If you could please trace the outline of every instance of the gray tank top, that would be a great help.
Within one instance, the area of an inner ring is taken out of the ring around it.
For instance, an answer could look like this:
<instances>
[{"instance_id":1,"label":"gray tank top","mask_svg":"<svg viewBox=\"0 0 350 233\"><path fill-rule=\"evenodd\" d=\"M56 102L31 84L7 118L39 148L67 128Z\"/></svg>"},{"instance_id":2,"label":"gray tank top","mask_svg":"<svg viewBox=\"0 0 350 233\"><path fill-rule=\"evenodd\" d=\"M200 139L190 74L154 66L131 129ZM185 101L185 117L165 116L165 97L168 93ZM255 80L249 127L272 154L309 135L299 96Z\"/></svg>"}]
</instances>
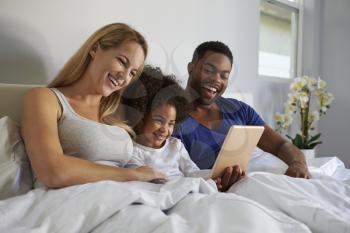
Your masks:
<instances>
[{"instance_id":1,"label":"gray tank top","mask_svg":"<svg viewBox=\"0 0 350 233\"><path fill-rule=\"evenodd\" d=\"M58 89L52 88L51 89L56 95L62 107L62 114L60 119L58 122L58 132L61 145L65 154L104 164L122 167L129 161L132 155L133 146L132 141L127 131L120 127L108 125L93 121L83 117L76 113L70 105L64 95L58 90Z\"/></svg>"}]
</instances>

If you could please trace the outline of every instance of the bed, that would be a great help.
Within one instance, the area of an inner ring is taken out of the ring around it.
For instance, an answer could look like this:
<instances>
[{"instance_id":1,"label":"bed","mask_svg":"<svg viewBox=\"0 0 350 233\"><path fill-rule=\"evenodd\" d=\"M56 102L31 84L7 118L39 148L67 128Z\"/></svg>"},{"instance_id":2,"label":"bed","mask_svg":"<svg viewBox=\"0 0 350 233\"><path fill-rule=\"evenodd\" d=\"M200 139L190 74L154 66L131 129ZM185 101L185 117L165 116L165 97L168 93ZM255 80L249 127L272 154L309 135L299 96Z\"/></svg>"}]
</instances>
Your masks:
<instances>
[{"instance_id":1,"label":"bed","mask_svg":"<svg viewBox=\"0 0 350 233\"><path fill-rule=\"evenodd\" d=\"M42 233L62 232L67 233L72 232L196 232L200 233L227 232L276 232L350 232L350 172L338 158L330 157L307 160L313 178L309 180L291 178L283 175L286 165L272 155L256 150L249 164L248 175L231 187L227 193L218 193L213 182L198 178L176 178L163 185L143 182L122 182L104 181L58 189L38 188L34 190L15 179L11 187L17 187L16 192L0 200L0 232L38 232ZM0 118L13 123L18 134L21 99L24 93L34 86L20 85L0 84ZM14 177L31 178L30 166L21 166L15 173ZM0 153L0 168L2 167L6 158ZM7 163L15 163L19 161L11 155ZM0 177L5 176L4 168L0 170ZM9 185L0 187L3 192ZM2 128L2 133L9 128ZM23 165L24 158L21 159Z\"/></svg>"}]
</instances>

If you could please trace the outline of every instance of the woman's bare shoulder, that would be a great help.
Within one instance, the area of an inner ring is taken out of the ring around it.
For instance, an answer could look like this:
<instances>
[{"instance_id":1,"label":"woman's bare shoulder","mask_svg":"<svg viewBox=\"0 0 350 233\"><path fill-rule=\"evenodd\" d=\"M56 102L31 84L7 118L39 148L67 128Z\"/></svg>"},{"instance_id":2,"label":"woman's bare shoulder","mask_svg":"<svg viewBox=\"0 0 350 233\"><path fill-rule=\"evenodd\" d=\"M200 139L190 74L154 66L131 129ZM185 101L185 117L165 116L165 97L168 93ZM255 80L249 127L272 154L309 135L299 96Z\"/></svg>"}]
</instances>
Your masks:
<instances>
[{"instance_id":1,"label":"woman's bare shoulder","mask_svg":"<svg viewBox=\"0 0 350 233\"><path fill-rule=\"evenodd\" d=\"M34 111L38 110L42 112L53 113L60 115L61 109L60 105L57 98L53 92L53 91L46 87L37 87L30 89L24 96L22 102L23 110L27 110ZM47 109L51 109L48 112Z\"/></svg>"},{"instance_id":2,"label":"woman's bare shoulder","mask_svg":"<svg viewBox=\"0 0 350 233\"><path fill-rule=\"evenodd\" d=\"M44 96L48 97L54 93L48 88L46 87L35 87L31 89L27 91L27 92L25 96L26 97L46 97Z\"/></svg>"},{"instance_id":3,"label":"woman's bare shoulder","mask_svg":"<svg viewBox=\"0 0 350 233\"><path fill-rule=\"evenodd\" d=\"M54 94L53 91L46 87L36 87L31 89L25 94L24 98L24 102L28 102L45 103L57 103L57 99Z\"/></svg>"}]
</instances>

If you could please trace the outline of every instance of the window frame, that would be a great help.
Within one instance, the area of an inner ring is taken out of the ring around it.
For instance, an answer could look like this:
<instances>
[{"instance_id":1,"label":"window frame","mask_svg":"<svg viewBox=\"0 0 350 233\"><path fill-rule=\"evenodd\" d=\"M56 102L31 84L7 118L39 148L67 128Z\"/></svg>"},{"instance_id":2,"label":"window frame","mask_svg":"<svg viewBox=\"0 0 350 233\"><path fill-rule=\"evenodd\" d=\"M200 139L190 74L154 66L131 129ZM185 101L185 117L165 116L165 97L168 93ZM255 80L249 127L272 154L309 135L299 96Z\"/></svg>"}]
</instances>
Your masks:
<instances>
[{"instance_id":1,"label":"window frame","mask_svg":"<svg viewBox=\"0 0 350 233\"><path fill-rule=\"evenodd\" d=\"M271 4L273 4L280 7L289 8L294 8L292 9L298 12L298 18L297 23L298 25L296 47L296 62L295 60L296 69L295 76L297 77L301 76L302 70L302 47L303 29L304 7L303 0L298 0L298 2L294 2L286 0L260 0L260 6L262 2L267 2ZM260 59L258 59L258 76L262 79L267 81L271 81L284 83L288 83L292 81L295 77L284 78L276 76L262 75L259 74ZM258 55L259 57L260 51L260 43L259 41L259 46ZM261 14L261 11L259 7L259 14ZM259 22L259 32L260 30L260 20ZM259 39L260 41L260 32L259 34Z\"/></svg>"}]
</instances>

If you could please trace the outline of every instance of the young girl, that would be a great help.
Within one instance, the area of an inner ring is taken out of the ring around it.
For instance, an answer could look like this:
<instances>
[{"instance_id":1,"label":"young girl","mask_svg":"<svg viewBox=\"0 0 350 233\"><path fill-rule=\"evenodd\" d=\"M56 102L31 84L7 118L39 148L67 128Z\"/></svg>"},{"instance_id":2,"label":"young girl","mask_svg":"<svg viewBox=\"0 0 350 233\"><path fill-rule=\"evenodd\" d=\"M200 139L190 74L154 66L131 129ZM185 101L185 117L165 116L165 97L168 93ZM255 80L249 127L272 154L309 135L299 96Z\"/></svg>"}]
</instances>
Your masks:
<instances>
[{"instance_id":1,"label":"young girl","mask_svg":"<svg viewBox=\"0 0 350 233\"><path fill-rule=\"evenodd\" d=\"M171 136L173 132L175 125L184 119L191 108L190 102L186 92L177 82L174 76L162 74L161 69L146 66L143 71L139 79L133 83L125 90L122 101L125 110L124 114L130 119L130 115L134 117L133 121L128 121L133 128L136 134L134 144L133 156L126 166L129 167L150 166L155 170L164 174L169 178L180 176L200 176L203 174L194 162L190 158L188 153L180 140ZM165 181L163 178L156 181Z\"/></svg>"}]
</instances>

